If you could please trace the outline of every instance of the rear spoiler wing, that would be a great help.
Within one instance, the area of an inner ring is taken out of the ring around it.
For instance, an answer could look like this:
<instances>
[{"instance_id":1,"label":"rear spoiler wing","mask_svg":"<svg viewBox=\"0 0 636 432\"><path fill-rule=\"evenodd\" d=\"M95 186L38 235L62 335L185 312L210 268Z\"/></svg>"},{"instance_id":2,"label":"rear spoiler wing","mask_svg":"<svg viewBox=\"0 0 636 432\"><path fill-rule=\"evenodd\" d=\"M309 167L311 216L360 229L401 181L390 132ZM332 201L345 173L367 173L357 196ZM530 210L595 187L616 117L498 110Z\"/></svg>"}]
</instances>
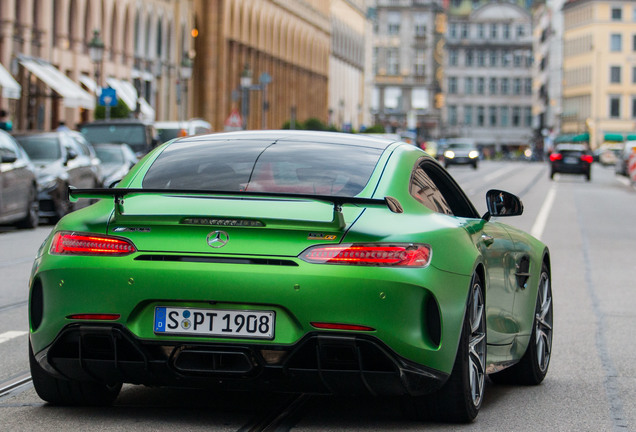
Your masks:
<instances>
[{"instance_id":1,"label":"rear spoiler wing","mask_svg":"<svg viewBox=\"0 0 636 432\"><path fill-rule=\"evenodd\" d=\"M283 199L296 199L328 202L333 204L333 219L328 225L341 230L346 226L341 208L343 204L352 204L364 206L385 206L395 213L403 213L403 208L397 199L389 196L382 199L337 196L302 194L275 193L265 192L236 192L205 190L173 189L114 188L79 189L72 187L68 187L68 201L75 202L80 198L91 199L103 199L113 197L115 212L118 216L124 214L124 197L128 195L149 195L156 194L173 196L184 195L196 195L219 196L237 199L250 198Z\"/></svg>"}]
</instances>

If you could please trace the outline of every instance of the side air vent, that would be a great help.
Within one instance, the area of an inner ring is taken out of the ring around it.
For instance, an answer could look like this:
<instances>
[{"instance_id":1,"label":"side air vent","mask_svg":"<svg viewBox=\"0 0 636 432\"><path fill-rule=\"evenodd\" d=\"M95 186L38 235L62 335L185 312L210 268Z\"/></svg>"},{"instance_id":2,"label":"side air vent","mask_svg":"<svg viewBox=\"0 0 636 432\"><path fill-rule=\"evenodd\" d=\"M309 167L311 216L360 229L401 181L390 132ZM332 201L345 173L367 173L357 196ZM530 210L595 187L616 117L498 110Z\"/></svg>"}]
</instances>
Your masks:
<instances>
[{"instance_id":1,"label":"side air vent","mask_svg":"<svg viewBox=\"0 0 636 432\"><path fill-rule=\"evenodd\" d=\"M527 287L527 282L530 276L530 260L528 256L524 256L517 262L515 277L516 275L516 281L519 288L524 289Z\"/></svg>"},{"instance_id":2,"label":"side air vent","mask_svg":"<svg viewBox=\"0 0 636 432\"><path fill-rule=\"evenodd\" d=\"M204 263L242 264L255 265L286 266L299 266L296 262L290 260L280 259L243 258L223 257L200 256L194 255L156 255L141 255L135 258L135 260L146 261L179 262Z\"/></svg>"}]
</instances>

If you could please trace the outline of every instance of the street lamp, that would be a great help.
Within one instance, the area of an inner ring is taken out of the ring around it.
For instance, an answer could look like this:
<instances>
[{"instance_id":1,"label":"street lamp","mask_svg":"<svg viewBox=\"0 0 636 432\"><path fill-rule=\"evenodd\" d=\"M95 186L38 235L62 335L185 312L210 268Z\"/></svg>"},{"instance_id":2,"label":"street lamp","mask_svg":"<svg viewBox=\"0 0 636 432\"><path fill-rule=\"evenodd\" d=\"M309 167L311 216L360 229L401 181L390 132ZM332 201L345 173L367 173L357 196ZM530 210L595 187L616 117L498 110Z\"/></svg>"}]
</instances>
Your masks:
<instances>
[{"instance_id":1,"label":"street lamp","mask_svg":"<svg viewBox=\"0 0 636 432\"><path fill-rule=\"evenodd\" d=\"M241 110L243 125L243 130L247 129L247 117L249 114L249 92L251 88L252 84L252 71L248 63L246 63L241 74L240 79L240 85L242 93L241 106Z\"/></svg>"},{"instance_id":2,"label":"street lamp","mask_svg":"<svg viewBox=\"0 0 636 432\"><path fill-rule=\"evenodd\" d=\"M185 119L187 117L188 107L187 93L188 89L188 82L192 76L193 67L193 63L187 51L183 56L180 67L180 75L182 83L183 89L183 98L182 119Z\"/></svg>"},{"instance_id":3,"label":"street lamp","mask_svg":"<svg viewBox=\"0 0 636 432\"><path fill-rule=\"evenodd\" d=\"M101 86L100 77L100 67L103 60L105 46L104 43L100 37L100 31L95 28L93 37L88 44L89 54L91 60L95 65L95 82L96 86Z\"/></svg>"},{"instance_id":4,"label":"street lamp","mask_svg":"<svg viewBox=\"0 0 636 432\"><path fill-rule=\"evenodd\" d=\"M96 98L101 94L100 69L102 64L105 46L104 43L100 37L100 31L95 28L93 37L88 44L89 55L91 60L94 64L95 87L94 91ZM110 116L110 105L106 107L105 113L107 120ZM98 89L100 90L98 94Z\"/></svg>"}]
</instances>

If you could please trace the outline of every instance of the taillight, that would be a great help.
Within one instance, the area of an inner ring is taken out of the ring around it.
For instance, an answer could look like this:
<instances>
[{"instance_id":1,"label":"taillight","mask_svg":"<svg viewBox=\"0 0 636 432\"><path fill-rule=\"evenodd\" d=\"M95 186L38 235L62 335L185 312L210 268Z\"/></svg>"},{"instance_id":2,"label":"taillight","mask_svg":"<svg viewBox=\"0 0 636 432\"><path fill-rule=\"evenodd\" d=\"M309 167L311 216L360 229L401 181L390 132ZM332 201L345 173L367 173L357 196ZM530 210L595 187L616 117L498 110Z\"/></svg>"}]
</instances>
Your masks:
<instances>
[{"instance_id":1,"label":"taillight","mask_svg":"<svg viewBox=\"0 0 636 432\"><path fill-rule=\"evenodd\" d=\"M124 256L136 252L136 248L132 242L124 238L104 235L96 235L87 233L67 232L62 231L55 234L51 247L50 253L56 255L112 256Z\"/></svg>"},{"instance_id":2,"label":"taillight","mask_svg":"<svg viewBox=\"0 0 636 432\"><path fill-rule=\"evenodd\" d=\"M563 158L563 156L559 153L553 153L548 157L550 157L550 161L554 162L555 161L562 160Z\"/></svg>"},{"instance_id":3,"label":"taillight","mask_svg":"<svg viewBox=\"0 0 636 432\"><path fill-rule=\"evenodd\" d=\"M581 158L582 161L589 163L593 163L593 156L589 155L582 155Z\"/></svg>"},{"instance_id":4,"label":"taillight","mask_svg":"<svg viewBox=\"0 0 636 432\"><path fill-rule=\"evenodd\" d=\"M432 252L429 245L421 244L343 244L339 245L322 245L310 247L300 254L299 258L309 263L374 266L395 266L418 267L426 267L430 262Z\"/></svg>"}]
</instances>

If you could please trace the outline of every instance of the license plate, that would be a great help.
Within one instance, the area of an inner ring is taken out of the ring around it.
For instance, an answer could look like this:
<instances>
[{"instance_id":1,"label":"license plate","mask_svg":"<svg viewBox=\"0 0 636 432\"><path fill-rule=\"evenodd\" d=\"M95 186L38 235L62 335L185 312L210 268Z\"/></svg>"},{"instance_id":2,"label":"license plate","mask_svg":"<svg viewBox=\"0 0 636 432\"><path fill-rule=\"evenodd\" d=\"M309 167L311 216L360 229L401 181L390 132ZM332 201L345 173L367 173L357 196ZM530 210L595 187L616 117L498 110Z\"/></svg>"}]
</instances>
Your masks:
<instances>
[{"instance_id":1,"label":"license plate","mask_svg":"<svg viewBox=\"0 0 636 432\"><path fill-rule=\"evenodd\" d=\"M155 307L154 332L158 334L173 334L222 337L243 338L274 339L275 311L224 310L169 307Z\"/></svg>"},{"instance_id":2,"label":"license plate","mask_svg":"<svg viewBox=\"0 0 636 432\"><path fill-rule=\"evenodd\" d=\"M569 164L575 164L579 161L576 158L572 157L568 157L564 158L564 163Z\"/></svg>"}]
</instances>

